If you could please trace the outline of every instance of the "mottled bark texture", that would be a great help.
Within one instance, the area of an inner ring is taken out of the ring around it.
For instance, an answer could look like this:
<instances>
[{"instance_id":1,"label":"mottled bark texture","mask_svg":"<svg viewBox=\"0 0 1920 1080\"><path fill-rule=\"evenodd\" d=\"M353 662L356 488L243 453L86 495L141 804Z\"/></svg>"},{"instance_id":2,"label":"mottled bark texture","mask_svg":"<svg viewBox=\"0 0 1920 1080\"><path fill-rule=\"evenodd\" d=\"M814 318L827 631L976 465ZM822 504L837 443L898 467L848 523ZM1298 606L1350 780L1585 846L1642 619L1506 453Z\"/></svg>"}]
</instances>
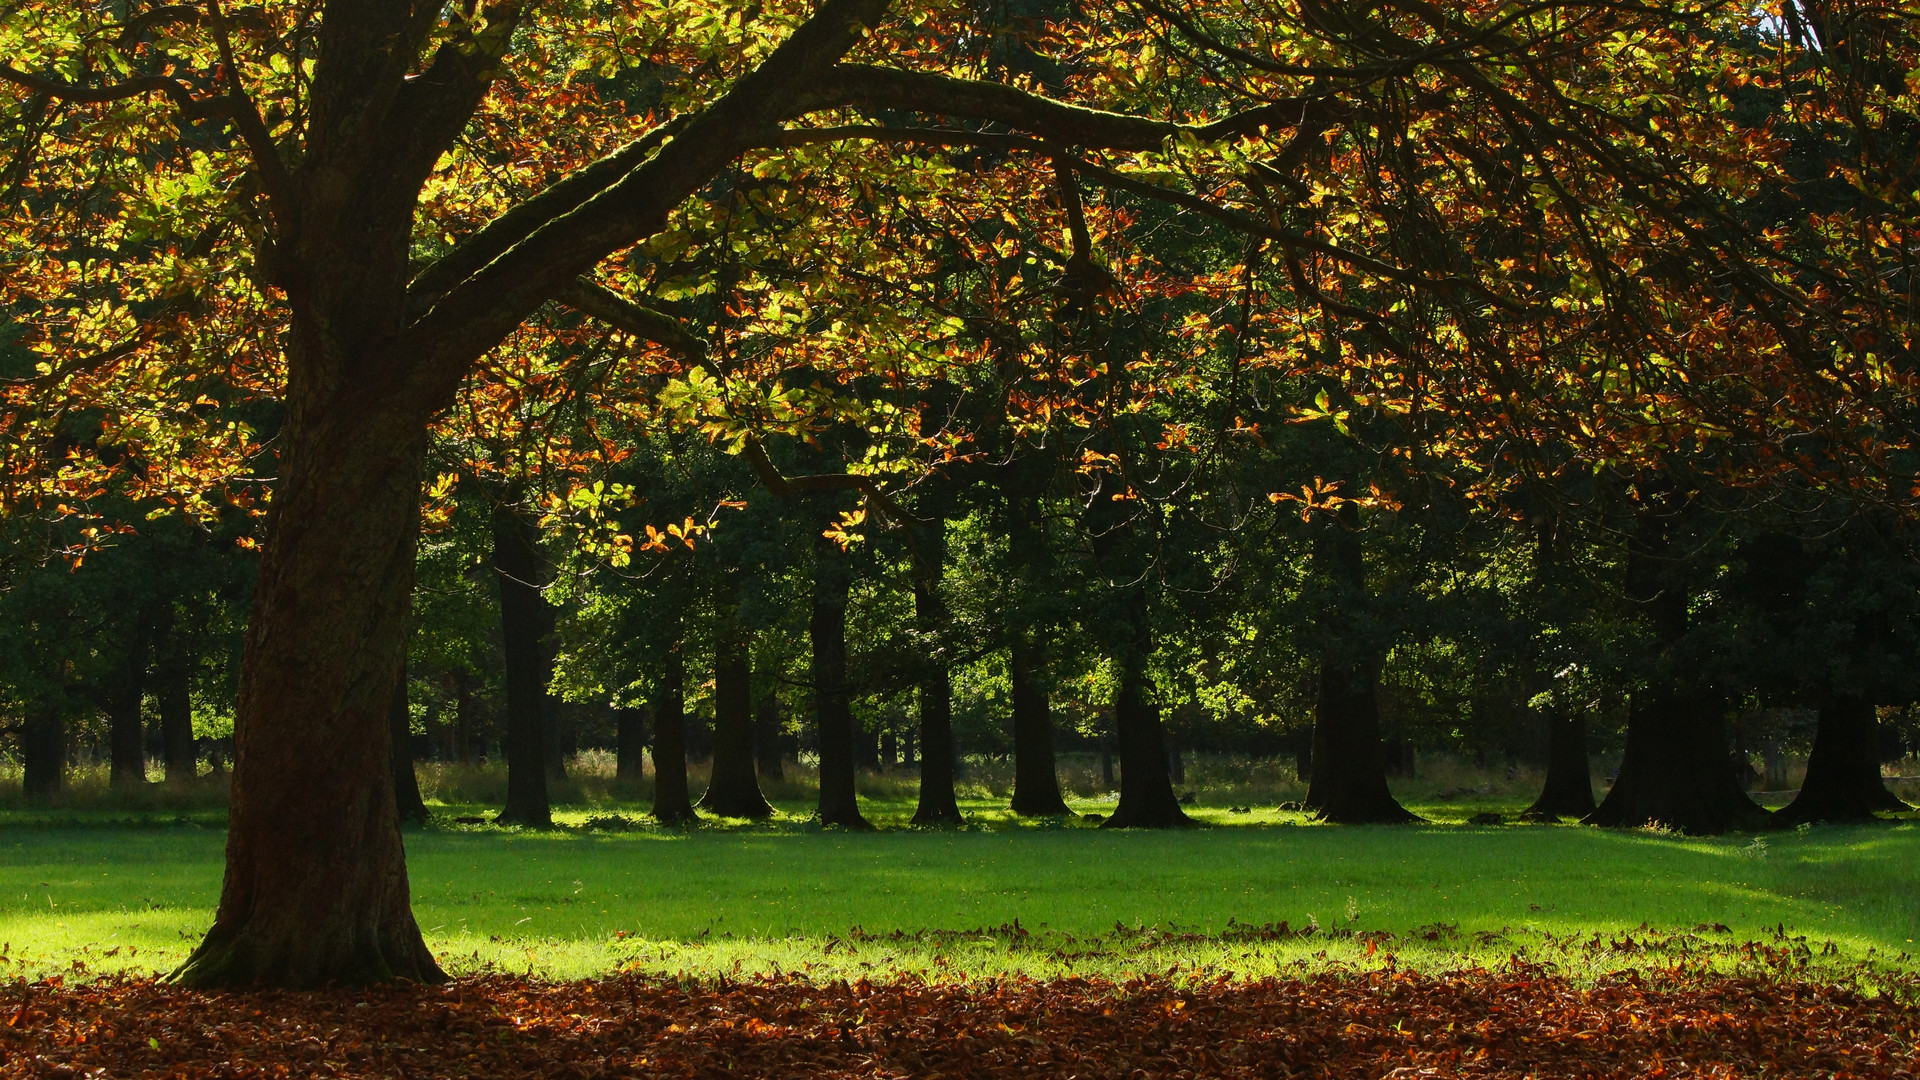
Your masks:
<instances>
[{"instance_id":1,"label":"mottled bark texture","mask_svg":"<svg viewBox=\"0 0 1920 1080\"><path fill-rule=\"evenodd\" d=\"M710 781L698 807L719 816L756 819L770 817L773 811L759 788L753 755L753 725L751 691L751 633L738 622L736 597L730 593L724 598L716 625L714 745Z\"/></svg>"},{"instance_id":2,"label":"mottled bark texture","mask_svg":"<svg viewBox=\"0 0 1920 1080\"><path fill-rule=\"evenodd\" d=\"M1321 521L1312 556L1314 569L1325 590L1318 613L1321 656L1318 666L1310 783L1305 805L1322 820L1337 823L1397 823L1419 820L1397 802L1388 787L1382 746L1378 697L1380 646L1361 629L1369 599L1365 577L1365 556L1357 510L1348 503L1334 519Z\"/></svg>"},{"instance_id":3,"label":"mottled bark texture","mask_svg":"<svg viewBox=\"0 0 1920 1080\"><path fill-rule=\"evenodd\" d=\"M815 541L814 575L809 626L814 707L819 751L818 815L821 823L862 830L872 828L859 810L855 786L855 721L851 705L851 685L847 666L846 615L853 574L849 559L836 543L822 538Z\"/></svg>"},{"instance_id":4,"label":"mottled bark texture","mask_svg":"<svg viewBox=\"0 0 1920 1080\"><path fill-rule=\"evenodd\" d=\"M403 662L393 689L389 713L391 774L395 797L396 811L402 821L420 823L429 821L430 815L422 797L414 764L412 748L408 666Z\"/></svg>"},{"instance_id":5,"label":"mottled bark texture","mask_svg":"<svg viewBox=\"0 0 1920 1080\"><path fill-rule=\"evenodd\" d=\"M241 673L225 879L214 926L174 977L194 986L274 985L309 986L402 978L436 982L445 977L426 948L411 912L405 858L391 776L390 717L395 677L409 625L426 431L416 415L397 415L376 377L319 385L298 375L290 381L287 445L298 450L283 457ZM345 357L326 366L345 375ZM310 373L315 365L302 360L292 370Z\"/></svg>"},{"instance_id":6,"label":"mottled bark texture","mask_svg":"<svg viewBox=\"0 0 1920 1080\"><path fill-rule=\"evenodd\" d=\"M507 764L507 797L497 822L543 829L552 827L547 764L548 655L546 641L552 626L552 610L543 597L541 587L546 569L535 527L505 502L495 505L492 516L492 560L500 605L506 705L506 730L503 749Z\"/></svg>"}]
</instances>

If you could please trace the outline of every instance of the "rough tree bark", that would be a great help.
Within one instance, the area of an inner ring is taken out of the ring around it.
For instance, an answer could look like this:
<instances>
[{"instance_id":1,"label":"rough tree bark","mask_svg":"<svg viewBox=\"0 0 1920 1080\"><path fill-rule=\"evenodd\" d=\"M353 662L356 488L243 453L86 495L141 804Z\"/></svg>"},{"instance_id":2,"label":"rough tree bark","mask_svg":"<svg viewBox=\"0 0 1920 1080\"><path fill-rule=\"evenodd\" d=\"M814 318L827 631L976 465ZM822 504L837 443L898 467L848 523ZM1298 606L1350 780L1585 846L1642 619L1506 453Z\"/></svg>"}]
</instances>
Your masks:
<instances>
[{"instance_id":1,"label":"rough tree bark","mask_svg":"<svg viewBox=\"0 0 1920 1080\"><path fill-rule=\"evenodd\" d=\"M1388 787L1382 748L1378 696L1378 647L1355 637L1353 623L1366 600L1365 559L1357 509L1350 503L1343 505L1335 520L1322 522L1313 551L1314 568L1331 585L1332 593L1319 612L1323 654L1319 663L1309 789L1305 805L1322 820L1338 823L1398 823L1419 820L1397 802Z\"/></svg>"},{"instance_id":2,"label":"rough tree bark","mask_svg":"<svg viewBox=\"0 0 1920 1080\"><path fill-rule=\"evenodd\" d=\"M847 605L853 577L849 561L837 544L822 537L815 540L815 558L810 621L811 665L819 755L818 813L821 824L865 830L872 828L859 810L855 784L855 719L852 712L845 634Z\"/></svg>"},{"instance_id":3,"label":"rough tree bark","mask_svg":"<svg viewBox=\"0 0 1920 1080\"><path fill-rule=\"evenodd\" d=\"M402 821L420 823L428 821L431 816L422 797L413 759L412 748L408 666L403 662L393 689L389 711L391 775L395 795L396 811Z\"/></svg>"},{"instance_id":4,"label":"rough tree bark","mask_svg":"<svg viewBox=\"0 0 1920 1080\"><path fill-rule=\"evenodd\" d=\"M1814 744L1803 783L1793 802L1774 816L1779 824L1795 824L1814 821L1871 821L1880 812L1902 812L1913 809L1888 789L1881 774L1878 714L1871 700L1859 695L1830 694L1821 702Z\"/></svg>"},{"instance_id":5,"label":"rough tree bark","mask_svg":"<svg viewBox=\"0 0 1920 1080\"><path fill-rule=\"evenodd\" d=\"M107 700L110 755L110 785L116 788L140 787L146 783L145 750L142 711L150 655L149 618L143 613L135 616L128 629L122 658Z\"/></svg>"},{"instance_id":6,"label":"rough tree bark","mask_svg":"<svg viewBox=\"0 0 1920 1080\"><path fill-rule=\"evenodd\" d=\"M1660 825L1695 835L1709 835L1740 828L1764 827L1769 815L1742 791L1729 765L1730 741L1724 706L1711 689L1693 680L1683 651L1688 625L1688 592L1670 552L1671 513L1652 507L1641 510L1628 540L1626 586L1628 598L1642 608L1660 653L1644 686L1630 697L1625 750L1618 776L1601 805L1583 821L1588 824L1624 827Z\"/></svg>"},{"instance_id":7,"label":"rough tree bark","mask_svg":"<svg viewBox=\"0 0 1920 1080\"><path fill-rule=\"evenodd\" d=\"M538 532L510 506L501 502L492 513L492 559L500 605L506 705L506 734L502 745L507 764L507 797L496 821L541 829L552 828L548 787L546 714L548 702L547 637L551 630L552 610L540 592L545 563L538 547Z\"/></svg>"},{"instance_id":8,"label":"rough tree bark","mask_svg":"<svg viewBox=\"0 0 1920 1080\"><path fill-rule=\"evenodd\" d=\"M1549 713L1546 718L1549 738L1547 772L1541 793L1522 816L1558 819L1562 817L1584 818L1595 811L1587 746L1585 717L1579 714L1565 715Z\"/></svg>"},{"instance_id":9,"label":"rough tree bark","mask_svg":"<svg viewBox=\"0 0 1920 1080\"><path fill-rule=\"evenodd\" d=\"M754 764L751 683L750 632L738 622L735 596L729 594L722 602L715 635L715 698L714 747L709 785L698 807L719 816L758 819L770 816L773 811L760 790Z\"/></svg>"},{"instance_id":10,"label":"rough tree bark","mask_svg":"<svg viewBox=\"0 0 1920 1080\"><path fill-rule=\"evenodd\" d=\"M652 754L655 773L655 783L652 815L664 825L699 821L690 799L686 762L684 702L684 661L681 642L677 635L661 649L657 681L651 706L653 717L653 737Z\"/></svg>"},{"instance_id":11,"label":"rough tree bark","mask_svg":"<svg viewBox=\"0 0 1920 1080\"><path fill-rule=\"evenodd\" d=\"M647 723L647 709L641 706L625 706L616 711L616 779L625 782L639 782L643 777L643 755L648 740Z\"/></svg>"},{"instance_id":12,"label":"rough tree bark","mask_svg":"<svg viewBox=\"0 0 1920 1080\"><path fill-rule=\"evenodd\" d=\"M964 820L958 808L954 782L951 679L942 639L950 618L939 589L946 555L943 523L921 530L921 560L914 577L915 618L923 641L931 643L918 688L918 738L920 785L912 824L926 826L963 824Z\"/></svg>"}]
</instances>

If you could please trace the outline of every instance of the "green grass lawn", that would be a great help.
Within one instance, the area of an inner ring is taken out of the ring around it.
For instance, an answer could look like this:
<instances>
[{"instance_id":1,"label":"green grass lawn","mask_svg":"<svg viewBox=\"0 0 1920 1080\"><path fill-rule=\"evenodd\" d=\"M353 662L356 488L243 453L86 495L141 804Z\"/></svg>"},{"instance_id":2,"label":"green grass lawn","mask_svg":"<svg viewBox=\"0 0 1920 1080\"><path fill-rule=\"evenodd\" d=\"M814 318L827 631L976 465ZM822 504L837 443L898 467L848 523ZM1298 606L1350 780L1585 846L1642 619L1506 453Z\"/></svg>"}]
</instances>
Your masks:
<instances>
[{"instance_id":1,"label":"green grass lawn","mask_svg":"<svg viewBox=\"0 0 1920 1080\"><path fill-rule=\"evenodd\" d=\"M559 814L568 827L544 834L453 824L408 833L415 910L434 949L454 971L493 967L564 977L631 965L668 972L799 970L842 976L877 970L1120 974L1182 966L1250 974L1337 962L1450 964L1516 953L1573 968L1615 968L1648 961L1619 940L1659 941L1664 955L1770 937L1779 925L1851 960L1874 958L1904 965L1920 926L1920 824L1909 822L1709 839L1564 826L1327 827L1283 811L1197 810L1211 828L1177 832L1103 832L1083 824L1015 824L986 799L967 806L977 825L961 832L901 829L912 804L891 799L866 806L883 830L859 835L808 826L794 803L773 824L606 831L578 827L606 805ZM161 971L178 962L208 924L220 881L223 835L217 813L130 820L126 812L0 814L0 972L29 975L69 969ZM1284 922L1296 929L1317 923L1319 934L1264 940L1228 928ZM1418 806L1428 817L1461 816L1460 806ZM439 807L443 820L484 807Z\"/></svg>"}]
</instances>

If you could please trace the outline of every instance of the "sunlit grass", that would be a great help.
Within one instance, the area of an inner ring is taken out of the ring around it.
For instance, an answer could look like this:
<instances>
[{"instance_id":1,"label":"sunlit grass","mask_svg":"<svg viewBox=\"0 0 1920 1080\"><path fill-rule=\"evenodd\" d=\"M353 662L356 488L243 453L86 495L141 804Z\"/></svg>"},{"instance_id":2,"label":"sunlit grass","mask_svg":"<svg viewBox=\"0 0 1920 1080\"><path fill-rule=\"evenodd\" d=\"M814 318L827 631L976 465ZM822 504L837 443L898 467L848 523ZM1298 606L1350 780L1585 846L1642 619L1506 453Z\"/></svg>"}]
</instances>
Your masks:
<instances>
[{"instance_id":1,"label":"sunlit grass","mask_svg":"<svg viewBox=\"0 0 1920 1080\"><path fill-rule=\"evenodd\" d=\"M437 806L440 824L407 833L415 910L433 948L454 971L488 967L574 977L629 965L668 972L799 971L850 976L879 970L939 973L1119 974L1179 967L1253 974L1338 963L1448 964L1515 953L1578 968L1644 963L1646 958L1591 942L1703 928L1701 943L1770 940L1776 926L1852 958L1900 959L1920 934L1920 825L1901 823L1707 839L1562 826L1327 827L1267 805L1245 814L1198 804L1193 814L1212 827L1170 833L1099 831L1087 819L1021 823L985 797L967 800L967 830L907 829L912 799L899 792L865 806L881 831L863 835L809 825L804 801L785 800L775 821L662 830L631 803L562 807L557 831L543 833L452 823L455 817L488 817L488 806ZM54 812L65 825L17 811L0 823L0 972L40 974L65 969L163 971L179 961L209 923L221 872L223 829L196 815L130 827L127 812ZM1318 925L1314 936L1232 936L1233 927L1284 923L1292 930ZM1430 819L1464 816L1451 802L1415 806ZM1111 801L1075 799L1076 810L1104 814Z\"/></svg>"}]
</instances>

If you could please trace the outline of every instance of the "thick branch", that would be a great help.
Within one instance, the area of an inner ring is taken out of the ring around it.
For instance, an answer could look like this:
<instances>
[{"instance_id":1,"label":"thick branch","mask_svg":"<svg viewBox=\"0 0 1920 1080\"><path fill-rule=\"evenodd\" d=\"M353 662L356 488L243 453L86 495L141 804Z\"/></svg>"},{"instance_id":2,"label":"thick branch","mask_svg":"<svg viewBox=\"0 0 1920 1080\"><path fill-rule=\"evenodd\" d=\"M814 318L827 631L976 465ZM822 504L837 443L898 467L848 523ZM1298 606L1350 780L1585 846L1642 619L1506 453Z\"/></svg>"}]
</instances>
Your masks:
<instances>
[{"instance_id":1,"label":"thick branch","mask_svg":"<svg viewBox=\"0 0 1920 1080\"><path fill-rule=\"evenodd\" d=\"M223 99L196 99L188 86L176 80L159 76L135 76L106 87L86 87L51 78L33 75L0 63L0 79L58 100L85 103L109 103L158 92L168 95L187 118L196 120L226 113L230 105Z\"/></svg>"}]
</instances>

